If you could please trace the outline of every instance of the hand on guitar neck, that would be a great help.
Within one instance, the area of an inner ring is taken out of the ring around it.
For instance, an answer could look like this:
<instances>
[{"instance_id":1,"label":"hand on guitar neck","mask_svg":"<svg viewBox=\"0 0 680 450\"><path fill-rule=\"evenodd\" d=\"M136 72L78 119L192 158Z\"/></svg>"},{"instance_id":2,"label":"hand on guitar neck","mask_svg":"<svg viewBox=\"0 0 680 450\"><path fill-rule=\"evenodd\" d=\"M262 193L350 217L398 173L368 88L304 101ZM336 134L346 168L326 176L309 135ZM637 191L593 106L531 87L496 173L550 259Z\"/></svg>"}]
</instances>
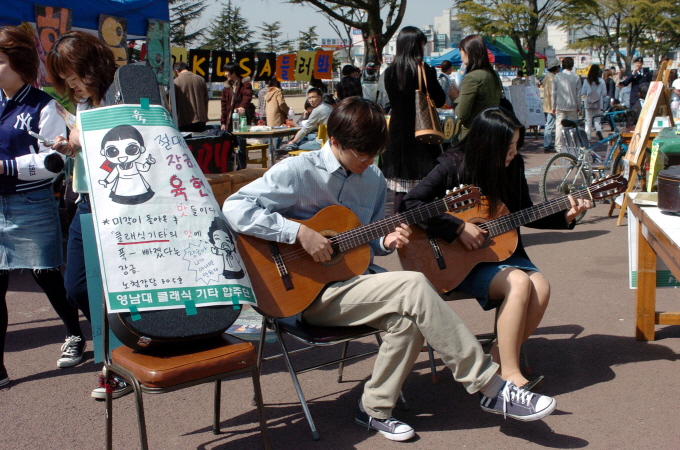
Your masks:
<instances>
[{"instance_id":1,"label":"hand on guitar neck","mask_svg":"<svg viewBox=\"0 0 680 450\"><path fill-rule=\"evenodd\" d=\"M568 197L571 207L566 213L566 218L567 222L572 222L575 218L586 210L591 208L595 206L591 200L587 199L574 199L572 195L568 195Z\"/></svg>"},{"instance_id":2,"label":"hand on guitar neck","mask_svg":"<svg viewBox=\"0 0 680 450\"><path fill-rule=\"evenodd\" d=\"M298 241L305 251L313 257L315 262L322 262L330 260L333 252L331 241L316 231L301 223L297 235ZM411 233L410 227L403 223L395 231L384 237L383 244L386 249L391 250L401 248L409 242L408 237Z\"/></svg>"}]
</instances>

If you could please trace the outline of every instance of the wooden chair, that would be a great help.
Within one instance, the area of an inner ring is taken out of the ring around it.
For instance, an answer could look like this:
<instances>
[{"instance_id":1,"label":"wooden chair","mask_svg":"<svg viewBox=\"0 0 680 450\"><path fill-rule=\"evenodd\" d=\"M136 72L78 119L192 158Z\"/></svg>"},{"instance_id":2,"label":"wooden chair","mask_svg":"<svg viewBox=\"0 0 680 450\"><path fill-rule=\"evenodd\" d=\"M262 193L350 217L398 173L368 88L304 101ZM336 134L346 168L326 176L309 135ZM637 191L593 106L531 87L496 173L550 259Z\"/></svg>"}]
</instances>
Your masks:
<instances>
[{"instance_id":1,"label":"wooden chair","mask_svg":"<svg viewBox=\"0 0 680 450\"><path fill-rule=\"evenodd\" d=\"M227 334L199 343L193 343L183 349L145 354L124 346L114 349L109 357L109 329L105 305L104 304L102 341L105 358L103 373L107 384L111 383L113 374L121 377L133 386L138 418L141 449L148 450L144 408L142 394L161 394L209 382L215 382L213 418L213 434L220 434L221 379L249 372L252 377L261 432L265 449L271 449L263 407L257 362L257 351L252 344ZM106 449L112 449L113 405L111 391L106 394Z\"/></svg>"},{"instance_id":2,"label":"wooden chair","mask_svg":"<svg viewBox=\"0 0 680 450\"><path fill-rule=\"evenodd\" d=\"M368 326L346 327L323 327L310 325L303 321L300 314L298 315L286 318L263 317L260 345L257 360L258 370L261 370L262 362L269 361L283 357L290 374L304 413L312 432L312 439L319 440L319 434L314 423L298 379L298 374L332 365L338 364L337 382L342 382L344 362L378 353L378 348L372 350L353 355L347 356L348 345L350 341L374 335L379 347L382 342L379 330ZM343 344L340 358L339 358L302 369L295 369L291 360L292 355L322 347L333 346L332 345ZM274 330L282 351L281 354L268 357L263 356L266 331L268 327ZM284 335L305 343L307 347L295 350L289 351L284 339ZM408 411L408 406L400 392L401 408Z\"/></svg>"},{"instance_id":3,"label":"wooden chair","mask_svg":"<svg viewBox=\"0 0 680 450\"><path fill-rule=\"evenodd\" d=\"M247 144L246 147L246 164L260 164L262 168L267 168L268 160L267 151L268 153L269 145L267 144ZM257 158L250 159L250 151L260 151L260 156Z\"/></svg>"}]
</instances>

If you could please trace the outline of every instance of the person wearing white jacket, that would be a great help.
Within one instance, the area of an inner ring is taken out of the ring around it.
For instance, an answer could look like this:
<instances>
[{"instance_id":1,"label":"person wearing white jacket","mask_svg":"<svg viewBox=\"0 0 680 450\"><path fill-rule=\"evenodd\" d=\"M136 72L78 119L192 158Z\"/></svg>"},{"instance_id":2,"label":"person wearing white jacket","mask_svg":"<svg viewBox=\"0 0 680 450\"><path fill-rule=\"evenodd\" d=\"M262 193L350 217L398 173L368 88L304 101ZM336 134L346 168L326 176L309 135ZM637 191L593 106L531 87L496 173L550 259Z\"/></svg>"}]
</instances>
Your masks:
<instances>
[{"instance_id":1,"label":"person wearing white jacket","mask_svg":"<svg viewBox=\"0 0 680 450\"><path fill-rule=\"evenodd\" d=\"M572 72L574 63L573 58L569 57L562 58L562 72L555 75L553 83L552 100L552 104L553 112L556 116L556 137L555 150L561 153L562 141L562 125L561 123L563 119L576 120L578 119L581 107L579 92L581 87L579 76Z\"/></svg>"},{"instance_id":2,"label":"person wearing white jacket","mask_svg":"<svg viewBox=\"0 0 680 450\"><path fill-rule=\"evenodd\" d=\"M594 124L598 139L599 140L603 139L600 120L593 120L594 115L603 111L603 100L606 95L606 84L603 79L599 77L600 67L594 63L589 70L586 82L584 82L581 91L581 95L584 101L585 117L586 118L585 127L586 136L590 139L592 129Z\"/></svg>"}]
</instances>

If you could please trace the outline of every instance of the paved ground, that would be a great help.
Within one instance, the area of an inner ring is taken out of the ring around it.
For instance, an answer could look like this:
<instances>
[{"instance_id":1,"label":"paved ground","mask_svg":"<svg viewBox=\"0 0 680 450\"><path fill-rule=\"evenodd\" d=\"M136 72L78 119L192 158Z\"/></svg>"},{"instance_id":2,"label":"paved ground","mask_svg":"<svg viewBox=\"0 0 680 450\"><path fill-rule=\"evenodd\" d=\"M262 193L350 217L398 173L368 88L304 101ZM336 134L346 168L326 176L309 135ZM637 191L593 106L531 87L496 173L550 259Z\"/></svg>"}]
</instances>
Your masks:
<instances>
[{"instance_id":1,"label":"paved ground","mask_svg":"<svg viewBox=\"0 0 680 450\"><path fill-rule=\"evenodd\" d=\"M637 342L634 338L634 292L627 288L627 229L606 216L607 204L588 212L585 221L572 232L523 230L528 253L552 283L552 302L540 327L526 345L533 372L547 377L544 393L554 396L559 404L555 413L542 421L523 423L482 412L476 396L468 395L439 361L440 384L431 385L426 355L422 355L403 387L411 410L395 409L395 415L411 424L419 434L413 442L397 445L354 424L353 415L363 384L371 372L372 357L348 365L343 383L336 383L333 369L314 371L300 376L322 439L313 442L284 366L279 360L265 365L262 382L270 433L276 449L435 449L462 448L485 449L512 448L674 449L680 446L677 424L680 420L678 362L680 326L657 327L657 342ZM84 364L72 369L55 368L64 331L46 299L26 273L13 275L8 296L10 320L5 364L14 382L0 392L0 449L103 449L104 406L88 397L101 367L93 363L90 343ZM221 436L211 434L211 386L203 386L145 399L151 449L255 449L261 446L256 415L250 403L251 387L247 377L224 382ZM114 401L114 444L116 448L138 448L134 403L130 396ZM450 304L477 333L492 327L492 313L483 313L474 301L466 300ZM526 151L528 167L541 166L547 157L532 138ZM677 291L661 291L658 309L677 309ZM392 269L400 267L394 256L380 261ZM372 345L371 339L354 345L355 350ZM532 189L536 191L537 176L531 178ZM267 344L267 352L275 352L275 344Z\"/></svg>"}]
</instances>

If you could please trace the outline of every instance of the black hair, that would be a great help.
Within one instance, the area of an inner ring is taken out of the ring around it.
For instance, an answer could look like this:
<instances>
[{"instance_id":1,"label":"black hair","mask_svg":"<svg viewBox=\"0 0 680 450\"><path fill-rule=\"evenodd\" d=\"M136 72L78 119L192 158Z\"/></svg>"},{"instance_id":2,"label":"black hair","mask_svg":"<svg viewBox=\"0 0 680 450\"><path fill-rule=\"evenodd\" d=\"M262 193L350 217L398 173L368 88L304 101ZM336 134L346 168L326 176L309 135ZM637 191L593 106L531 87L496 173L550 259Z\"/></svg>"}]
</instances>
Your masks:
<instances>
[{"instance_id":1,"label":"black hair","mask_svg":"<svg viewBox=\"0 0 680 450\"><path fill-rule=\"evenodd\" d=\"M587 75L587 82L591 85L599 85L600 68L597 64L593 64L590 68Z\"/></svg>"},{"instance_id":2,"label":"black hair","mask_svg":"<svg viewBox=\"0 0 680 450\"><path fill-rule=\"evenodd\" d=\"M276 87L280 89L281 89L281 82L274 76L267 81L267 86L272 87Z\"/></svg>"},{"instance_id":3,"label":"black hair","mask_svg":"<svg viewBox=\"0 0 680 450\"><path fill-rule=\"evenodd\" d=\"M444 60L440 65L441 71L444 72L445 72L451 68L452 66L451 62L447 60Z\"/></svg>"},{"instance_id":4,"label":"black hair","mask_svg":"<svg viewBox=\"0 0 680 450\"><path fill-rule=\"evenodd\" d=\"M337 103L335 97L331 94L323 94L322 98L322 102L326 103L332 106L333 107L335 107Z\"/></svg>"},{"instance_id":5,"label":"black hair","mask_svg":"<svg viewBox=\"0 0 680 450\"><path fill-rule=\"evenodd\" d=\"M349 65L345 65L342 70L342 75L345 76L349 76L353 74L355 70L354 66L347 64Z\"/></svg>"},{"instance_id":6,"label":"black hair","mask_svg":"<svg viewBox=\"0 0 680 450\"><path fill-rule=\"evenodd\" d=\"M189 68L188 64L186 62L182 61L175 63L173 67L173 70L180 72L184 70L188 70Z\"/></svg>"},{"instance_id":7,"label":"black hair","mask_svg":"<svg viewBox=\"0 0 680 450\"><path fill-rule=\"evenodd\" d=\"M406 86L406 80L417 76L418 65L423 62L424 50L424 46L427 42L427 38L421 30L412 26L408 26L401 29L397 38L396 49L396 53L393 64L395 68L397 81L399 88L403 90Z\"/></svg>"},{"instance_id":8,"label":"black hair","mask_svg":"<svg viewBox=\"0 0 680 450\"><path fill-rule=\"evenodd\" d=\"M321 97L323 96L323 92L317 87L312 87L308 89L307 94L307 95L313 92L317 93L318 96Z\"/></svg>"},{"instance_id":9,"label":"black hair","mask_svg":"<svg viewBox=\"0 0 680 450\"><path fill-rule=\"evenodd\" d=\"M239 74L238 66L233 62L228 62L223 66L223 70L224 72L228 72L236 74L239 78L242 78L240 72Z\"/></svg>"},{"instance_id":10,"label":"black hair","mask_svg":"<svg viewBox=\"0 0 680 450\"><path fill-rule=\"evenodd\" d=\"M474 119L467 136L458 146L464 153L464 161L459 170L459 174L461 182L478 186L489 201L490 211L495 215L499 210L501 203L507 197L508 172L515 169L515 160L506 168L505 163L508 151L515 133L519 129L518 152L524 143L525 129L513 113L501 107L492 107L485 110Z\"/></svg>"},{"instance_id":11,"label":"black hair","mask_svg":"<svg viewBox=\"0 0 680 450\"><path fill-rule=\"evenodd\" d=\"M642 57L636 57L633 59L633 63L640 62L642 63L644 61Z\"/></svg>"},{"instance_id":12,"label":"black hair","mask_svg":"<svg viewBox=\"0 0 680 450\"><path fill-rule=\"evenodd\" d=\"M562 67L567 70L571 70L572 69L574 65L574 61L572 57L564 57L562 60Z\"/></svg>"},{"instance_id":13,"label":"black hair","mask_svg":"<svg viewBox=\"0 0 680 450\"><path fill-rule=\"evenodd\" d=\"M140 132L134 127L130 125L119 125L109 130L102 139L101 148L103 151L106 142L123 140L126 139L133 139L137 141L141 146L145 146L143 138Z\"/></svg>"},{"instance_id":14,"label":"black hair","mask_svg":"<svg viewBox=\"0 0 680 450\"><path fill-rule=\"evenodd\" d=\"M228 226L225 221L218 216L215 216L208 230L208 238L211 244L215 246L213 235L216 231L222 230L229 236L230 240L233 239Z\"/></svg>"},{"instance_id":15,"label":"black hair","mask_svg":"<svg viewBox=\"0 0 680 450\"><path fill-rule=\"evenodd\" d=\"M330 115L327 124L329 138L335 138L343 149L351 149L359 153L371 157L383 152L386 147L389 137L389 133L383 110L378 104L358 96L346 98L339 102Z\"/></svg>"},{"instance_id":16,"label":"black hair","mask_svg":"<svg viewBox=\"0 0 680 450\"><path fill-rule=\"evenodd\" d=\"M495 76L496 80L502 91L502 82L491 66L488 56L487 48L482 36L476 34L474 35L469 35L460 42L459 49L464 51L467 55L468 59L468 64L466 69L466 73L469 73L475 70L485 70Z\"/></svg>"}]
</instances>

